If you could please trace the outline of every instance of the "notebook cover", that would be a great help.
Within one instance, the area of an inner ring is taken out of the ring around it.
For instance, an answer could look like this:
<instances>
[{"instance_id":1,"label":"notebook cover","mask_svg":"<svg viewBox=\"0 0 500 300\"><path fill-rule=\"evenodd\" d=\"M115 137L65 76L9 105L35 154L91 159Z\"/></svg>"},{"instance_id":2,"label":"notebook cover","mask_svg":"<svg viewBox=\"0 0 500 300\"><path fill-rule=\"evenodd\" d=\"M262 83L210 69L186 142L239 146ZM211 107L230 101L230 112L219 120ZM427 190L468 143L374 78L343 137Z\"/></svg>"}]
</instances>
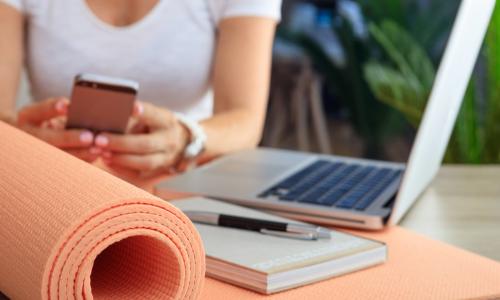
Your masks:
<instances>
[{"instance_id":1,"label":"notebook cover","mask_svg":"<svg viewBox=\"0 0 500 300\"><path fill-rule=\"evenodd\" d=\"M212 279L207 278L201 299L264 299L268 300L317 299L419 299L471 299L488 296L486 299L500 299L500 263L425 237L397 226L384 231L376 233L370 233L355 231L347 231L387 243L389 251L388 260L385 264L365 271L350 274L269 296L265 296Z\"/></svg>"},{"instance_id":2,"label":"notebook cover","mask_svg":"<svg viewBox=\"0 0 500 300\"><path fill-rule=\"evenodd\" d=\"M385 253L385 244L376 241L333 230L331 239L322 239L315 241L278 237L257 232L202 224L195 224L203 240L208 260L207 265L207 274L241 286L247 286L248 280L235 278L227 275L217 274L215 264L225 263L233 266L240 271L253 272L254 276L249 276L254 280L261 278L299 269L348 257L377 249ZM191 198L170 202L184 211L205 211L252 218L291 223L302 223L292 220L236 205L204 198ZM342 267L324 269L328 274L319 271L315 274L322 277L318 279L305 279L301 280L296 276L292 276L292 280L288 280L287 285L295 287L334 276L344 275L358 269L363 269L382 263L385 259L381 257L362 267L352 263ZM267 293L275 292L277 288L268 285ZM291 288L283 286L278 290L283 290ZM265 290L257 289L263 293ZM226 269L221 266L217 268Z\"/></svg>"}]
</instances>

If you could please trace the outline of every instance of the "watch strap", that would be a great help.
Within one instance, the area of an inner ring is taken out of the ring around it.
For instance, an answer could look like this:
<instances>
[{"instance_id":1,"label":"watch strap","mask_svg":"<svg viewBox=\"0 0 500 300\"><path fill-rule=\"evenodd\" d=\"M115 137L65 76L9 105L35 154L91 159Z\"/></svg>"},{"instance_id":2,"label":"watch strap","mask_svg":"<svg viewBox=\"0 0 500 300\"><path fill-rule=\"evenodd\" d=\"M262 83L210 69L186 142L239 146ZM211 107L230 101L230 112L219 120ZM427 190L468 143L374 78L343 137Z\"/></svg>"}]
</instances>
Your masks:
<instances>
[{"instance_id":1,"label":"watch strap","mask_svg":"<svg viewBox=\"0 0 500 300\"><path fill-rule=\"evenodd\" d=\"M198 157L203 151L205 147L207 136L202 126L196 121L183 114L179 113L174 113L174 114L178 121L186 127L190 133L190 139L186 147L185 147L183 155L185 159L192 160Z\"/></svg>"}]
</instances>

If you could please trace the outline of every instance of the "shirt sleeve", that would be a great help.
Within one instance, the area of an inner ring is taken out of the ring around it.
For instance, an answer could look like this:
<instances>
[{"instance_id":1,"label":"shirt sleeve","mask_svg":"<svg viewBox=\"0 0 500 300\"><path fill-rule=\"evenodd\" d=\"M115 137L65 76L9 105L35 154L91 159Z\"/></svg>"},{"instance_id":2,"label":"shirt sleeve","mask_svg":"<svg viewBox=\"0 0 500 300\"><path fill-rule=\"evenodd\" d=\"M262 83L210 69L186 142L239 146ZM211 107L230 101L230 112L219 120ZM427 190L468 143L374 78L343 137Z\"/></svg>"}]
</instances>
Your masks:
<instances>
[{"instance_id":1,"label":"shirt sleeve","mask_svg":"<svg viewBox=\"0 0 500 300\"><path fill-rule=\"evenodd\" d=\"M281 6L282 0L216 0L214 4L216 9L216 17L217 21L227 18L244 16L248 16L263 17L274 19L278 21L281 19Z\"/></svg>"},{"instance_id":2,"label":"shirt sleeve","mask_svg":"<svg viewBox=\"0 0 500 300\"><path fill-rule=\"evenodd\" d=\"M23 13L27 12L26 11L26 8L25 1L21 0L0 0L0 3L3 3L8 5L14 8Z\"/></svg>"}]
</instances>

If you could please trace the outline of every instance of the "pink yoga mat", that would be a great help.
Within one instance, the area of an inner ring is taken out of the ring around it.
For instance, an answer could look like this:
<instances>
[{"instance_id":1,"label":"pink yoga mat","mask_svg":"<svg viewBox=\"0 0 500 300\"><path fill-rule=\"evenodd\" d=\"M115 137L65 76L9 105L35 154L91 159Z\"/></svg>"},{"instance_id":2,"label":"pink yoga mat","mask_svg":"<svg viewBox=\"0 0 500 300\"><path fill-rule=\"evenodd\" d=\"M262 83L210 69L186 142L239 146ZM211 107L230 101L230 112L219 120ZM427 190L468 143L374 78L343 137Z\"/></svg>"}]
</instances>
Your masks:
<instances>
[{"instance_id":1,"label":"pink yoga mat","mask_svg":"<svg viewBox=\"0 0 500 300\"><path fill-rule=\"evenodd\" d=\"M197 299L203 286L205 268L204 253L201 240L193 225L184 214L166 202L146 192L108 174L20 131L0 122L0 290L12 299Z\"/></svg>"}]
</instances>

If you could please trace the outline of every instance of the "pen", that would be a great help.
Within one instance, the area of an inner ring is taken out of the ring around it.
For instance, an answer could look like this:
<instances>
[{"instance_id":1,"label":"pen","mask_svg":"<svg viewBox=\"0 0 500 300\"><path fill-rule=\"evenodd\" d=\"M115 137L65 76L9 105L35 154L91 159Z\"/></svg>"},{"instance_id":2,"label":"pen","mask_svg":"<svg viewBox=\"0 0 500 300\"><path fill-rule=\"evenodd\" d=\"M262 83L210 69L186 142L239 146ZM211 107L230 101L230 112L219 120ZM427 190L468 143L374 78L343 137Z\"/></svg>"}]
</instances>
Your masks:
<instances>
[{"instance_id":1,"label":"pen","mask_svg":"<svg viewBox=\"0 0 500 300\"><path fill-rule=\"evenodd\" d=\"M264 220L216 213L199 211L185 211L184 213L189 217L192 222L200 223L224 227L240 229L260 232L264 234L282 237L286 237L306 240L329 239L331 235L329 230L321 227L310 225L296 224Z\"/></svg>"}]
</instances>

